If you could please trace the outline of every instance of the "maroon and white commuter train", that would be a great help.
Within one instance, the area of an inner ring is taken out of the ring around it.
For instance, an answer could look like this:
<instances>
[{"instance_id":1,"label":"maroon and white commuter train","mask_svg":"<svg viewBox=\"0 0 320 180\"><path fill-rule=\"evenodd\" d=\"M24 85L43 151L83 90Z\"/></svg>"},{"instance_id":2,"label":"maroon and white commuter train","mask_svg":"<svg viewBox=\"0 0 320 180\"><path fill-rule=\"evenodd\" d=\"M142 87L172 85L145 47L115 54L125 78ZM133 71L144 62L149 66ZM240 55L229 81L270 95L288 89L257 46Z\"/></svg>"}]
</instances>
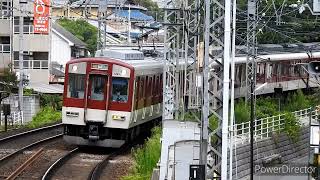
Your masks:
<instances>
[{"instance_id":1,"label":"maroon and white commuter train","mask_svg":"<svg viewBox=\"0 0 320 180\"><path fill-rule=\"evenodd\" d=\"M66 68L65 82L62 114L63 112L62 120L64 124L64 140L72 144L100 146L107 147L120 147L124 142L134 138L142 129L149 128L153 124L152 120L160 118L162 114L162 73L163 69L162 62L149 59L145 60L142 53L136 53L127 49L125 54L118 53L127 57L118 57L125 60L116 60L116 58L87 58L71 60L67 63Z\"/></svg>"},{"instance_id":2,"label":"maroon and white commuter train","mask_svg":"<svg viewBox=\"0 0 320 180\"><path fill-rule=\"evenodd\" d=\"M65 82L63 100L62 117L62 121L64 125L64 140L72 144L109 147L119 147L127 141L131 140L138 135L140 131L151 127L155 121L162 117L162 97L163 81L162 77L163 67L163 62L151 59L144 58L142 53L130 50L111 50L103 52L109 55L97 58L89 58L75 59L68 62L66 66ZM289 54L275 54L262 56L258 63L257 70L257 83L267 83L274 84L293 81L306 77L304 72L300 72L293 64L317 60L320 56L320 53L314 53L311 59L306 53L291 53ZM245 57L236 58L236 72L235 85L236 89L245 88ZM271 90L266 89L265 93L272 93ZM238 96L242 96L240 90ZM304 88L295 86L295 88ZM97 52L98 55L102 52Z\"/></svg>"}]
</instances>

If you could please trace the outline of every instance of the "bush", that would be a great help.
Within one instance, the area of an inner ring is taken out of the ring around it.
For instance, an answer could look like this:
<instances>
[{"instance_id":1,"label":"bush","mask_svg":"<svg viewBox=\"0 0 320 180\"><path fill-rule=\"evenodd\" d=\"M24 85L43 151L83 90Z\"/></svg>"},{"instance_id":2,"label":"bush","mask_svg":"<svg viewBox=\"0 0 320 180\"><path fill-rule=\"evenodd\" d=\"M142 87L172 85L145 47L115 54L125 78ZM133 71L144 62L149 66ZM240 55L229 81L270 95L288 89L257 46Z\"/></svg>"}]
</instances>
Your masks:
<instances>
[{"instance_id":1,"label":"bush","mask_svg":"<svg viewBox=\"0 0 320 180\"><path fill-rule=\"evenodd\" d=\"M239 99L241 100L239 102L235 104L235 108L234 112L236 123L248 122L250 119L250 107L245 103L243 99Z\"/></svg>"},{"instance_id":2,"label":"bush","mask_svg":"<svg viewBox=\"0 0 320 180\"><path fill-rule=\"evenodd\" d=\"M33 117L32 121L27 124L27 127L31 128L35 128L40 127L44 125L49 124L60 121L61 119L61 112L59 112L55 111L52 107L44 107Z\"/></svg>"},{"instance_id":3,"label":"bush","mask_svg":"<svg viewBox=\"0 0 320 180\"><path fill-rule=\"evenodd\" d=\"M131 174L122 178L124 180L141 180L150 179L154 168L155 168L160 157L161 149L161 145L160 141L161 135L161 129L160 127L156 127L152 129L152 133L151 137L147 139L145 143L142 147L138 148L132 152L135 162L135 164L131 173Z\"/></svg>"},{"instance_id":4,"label":"bush","mask_svg":"<svg viewBox=\"0 0 320 180\"><path fill-rule=\"evenodd\" d=\"M40 97L40 103L41 107L45 107L47 106L51 107L55 110L61 110L62 108L62 96L58 95L52 95L42 94Z\"/></svg>"},{"instance_id":5,"label":"bush","mask_svg":"<svg viewBox=\"0 0 320 180\"><path fill-rule=\"evenodd\" d=\"M277 100L273 99L269 97L265 97L267 98L258 98L256 102L256 118L258 119L272 116L276 115L280 113L278 110L278 104Z\"/></svg>"},{"instance_id":6,"label":"bush","mask_svg":"<svg viewBox=\"0 0 320 180\"><path fill-rule=\"evenodd\" d=\"M286 103L284 107L285 111L287 111L291 112L296 111L302 109L308 108L313 104L308 99L303 93L300 89L296 92L288 96Z\"/></svg>"},{"instance_id":7,"label":"bush","mask_svg":"<svg viewBox=\"0 0 320 180\"><path fill-rule=\"evenodd\" d=\"M300 125L299 120L295 117L293 113L289 112L286 112L284 116L284 131L288 136L289 138L295 142L297 142L299 140L300 130Z\"/></svg>"}]
</instances>

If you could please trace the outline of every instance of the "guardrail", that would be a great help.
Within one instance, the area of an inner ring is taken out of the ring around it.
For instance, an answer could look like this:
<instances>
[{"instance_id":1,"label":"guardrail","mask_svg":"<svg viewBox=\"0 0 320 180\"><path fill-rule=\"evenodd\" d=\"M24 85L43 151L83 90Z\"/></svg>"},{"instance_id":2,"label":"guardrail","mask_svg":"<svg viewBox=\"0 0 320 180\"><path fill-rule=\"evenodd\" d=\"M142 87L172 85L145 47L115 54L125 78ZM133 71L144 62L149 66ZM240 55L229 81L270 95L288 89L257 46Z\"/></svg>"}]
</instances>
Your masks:
<instances>
[{"instance_id":1,"label":"guardrail","mask_svg":"<svg viewBox=\"0 0 320 180\"><path fill-rule=\"evenodd\" d=\"M285 114L278 114L280 115L265 118L257 119L255 120L254 127L254 138L255 140L267 138L272 137L272 133L277 132L278 132L283 129L284 129L285 119ZM234 139L237 144L239 142L242 143L250 141L251 124L250 120L249 122L240 123L234 125ZM291 112L296 116L294 117L298 118L301 124L308 124L310 119L310 112L311 114L311 119L313 120L317 120L320 114L320 105L316 106L316 108L312 112L312 108L308 108L297 111Z\"/></svg>"}]
</instances>

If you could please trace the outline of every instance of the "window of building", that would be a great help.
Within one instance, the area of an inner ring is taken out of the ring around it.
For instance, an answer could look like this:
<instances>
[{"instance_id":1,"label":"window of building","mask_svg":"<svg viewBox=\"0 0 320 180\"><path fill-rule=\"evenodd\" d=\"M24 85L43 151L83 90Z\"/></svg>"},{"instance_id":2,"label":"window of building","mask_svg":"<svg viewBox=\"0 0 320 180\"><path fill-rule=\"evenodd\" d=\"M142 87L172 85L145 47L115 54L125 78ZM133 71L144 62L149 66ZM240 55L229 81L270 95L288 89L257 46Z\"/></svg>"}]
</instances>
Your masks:
<instances>
[{"instance_id":1,"label":"window of building","mask_svg":"<svg viewBox=\"0 0 320 180\"><path fill-rule=\"evenodd\" d=\"M127 102L128 100L128 79L124 78L122 78L114 77L112 80L112 101L115 102Z\"/></svg>"},{"instance_id":2,"label":"window of building","mask_svg":"<svg viewBox=\"0 0 320 180\"><path fill-rule=\"evenodd\" d=\"M2 0L0 3L1 8L0 6L1 11L0 16L1 18L0 19L8 19L11 15L11 11L12 7L11 0Z\"/></svg>"},{"instance_id":3,"label":"window of building","mask_svg":"<svg viewBox=\"0 0 320 180\"><path fill-rule=\"evenodd\" d=\"M83 74L79 74L69 73L68 85L67 92L67 96L68 98L72 98L83 99L84 98L85 82L85 75Z\"/></svg>"},{"instance_id":4,"label":"window of building","mask_svg":"<svg viewBox=\"0 0 320 180\"><path fill-rule=\"evenodd\" d=\"M24 17L23 26L23 30L24 34L33 34L33 18L28 17ZM19 33L19 17L14 17L14 33L17 34Z\"/></svg>"}]
</instances>

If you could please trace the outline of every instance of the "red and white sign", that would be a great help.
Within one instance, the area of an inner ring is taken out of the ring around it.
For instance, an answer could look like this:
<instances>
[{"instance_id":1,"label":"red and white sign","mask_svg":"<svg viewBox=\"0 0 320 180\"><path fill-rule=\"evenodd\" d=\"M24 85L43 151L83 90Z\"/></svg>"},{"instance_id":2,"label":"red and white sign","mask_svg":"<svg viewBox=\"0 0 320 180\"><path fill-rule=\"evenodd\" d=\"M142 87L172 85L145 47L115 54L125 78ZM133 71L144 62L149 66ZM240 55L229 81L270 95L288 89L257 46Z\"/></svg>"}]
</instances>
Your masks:
<instances>
[{"instance_id":1,"label":"red and white sign","mask_svg":"<svg viewBox=\"0 0 320 180\"><path fill-rule=\"evenodd\" d=\"M50 0L34 0L34 33L47 34L48 34L49 30L49 23L50 7L49 9L50 4Z\"/></svg>"}]
</instances>

